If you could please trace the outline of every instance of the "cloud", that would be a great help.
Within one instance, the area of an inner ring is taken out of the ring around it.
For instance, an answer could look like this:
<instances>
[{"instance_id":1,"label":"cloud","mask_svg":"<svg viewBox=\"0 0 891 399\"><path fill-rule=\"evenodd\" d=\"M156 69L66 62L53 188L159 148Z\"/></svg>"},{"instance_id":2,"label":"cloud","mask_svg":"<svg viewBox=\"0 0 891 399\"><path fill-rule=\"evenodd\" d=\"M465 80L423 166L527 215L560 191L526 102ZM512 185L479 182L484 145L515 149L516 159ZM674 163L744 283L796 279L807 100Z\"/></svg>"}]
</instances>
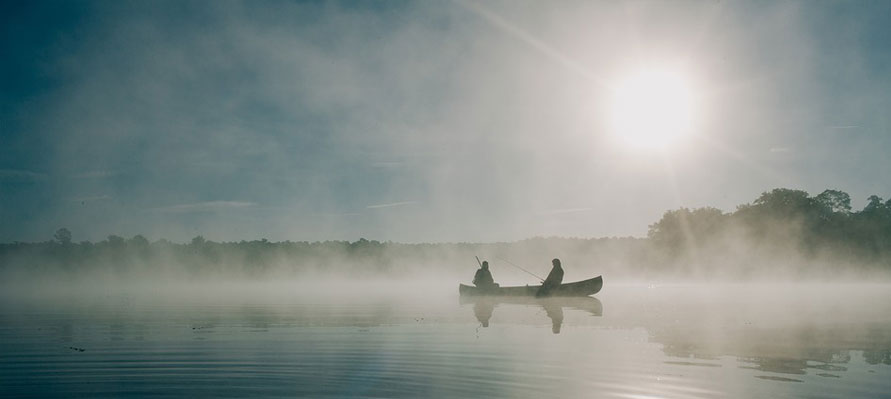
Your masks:
<instances>
[{"instance_id":1,"label":"cloud","mask_svg":"<svg viewBox=\"0 0 891 399\"><path fill-rule=\"evenodd\" d=\"M436 241L517 239L541 234L644 235L651 220L680 201L740 203L780 180L782 171L819 180L850 181L852 192L889 189L881 178L888 141L874 143L885 102L883 68L864 74L856 69L888 47L862 49L856 31L888 24L861 24L823 8L792 4L648 3L573 2L519 6L514 2L462 2L404 2L397 5L300 2L219 2L186 10L130 1L118 7L90 6L57 35L61 42L37 49L42 63L17 70L51 70L61 80L24 111L17 148L4 146L1 167L48 171L0 170L0 182L48 180L16 192L0 191L0 207L22 214L47 214L44 220L22 218L0 230L10 238L26 230L51 230L54 212L65 213L67 207L43 204L39 198L69 199L84 194L108 193L121 208L103 210L89 226L97 234L120 221L175 240L200 229L232 240L254 231L279 239L353 236L375 232L376 238ZM602 121L608 94L596 82L609 81L640 64L673 64L677 57L689 61L690 73L708 98L702 137L670 154L670 168L652 156L619 151L607 140ZM836 160L864 157L871 168L846 169L826 164L839 178L813 167L811 152L827 148ZM381 213L381 217L355 217L347 224L330 217L314 225L293 220L326 212ZM552 229L550 223L578 216L599 220L577 230ZM158 212L221 212L210 218L156 218L140 209ZM562 198L584 198L588 208L552 209ZM809 128L855 129L853 121L864 128L817 136ZM822 86L846 88L842 95L823 96ZM709 142L733 150L730 158ZM767 160L744 158L746 154L768 155ZM791 148L802 157L778 156ZM181 202L222 198L242 201ZM842 19L827 26L822 16ZM404 212L367 211L395 207Z\"/></svg>"},{"instance_id":2,"label":"cloud","mask_svg":"<svg viewBox=\"0 0 891 399\"><path fill-rule=\"evenodd\" d=\"M220 211L230 209L240 209L255 206L256 204L252 202L232 201L208 201L204 202L200 202L184 204L180 204L157 208L152 209L154 210L164 212L180 213L197 212L205 212Z\"/></svg>"},{"instance_id":3,"label":"cloud","mask_svg":"<svg viewBox=\"0 0 891 399\"><path fill-rule=\"evenodd\" d=\"M95 196L89 196L77 197L71 198L71 201L76 202L81 202L81 203L98 201L109 200L111 199L111 197L107 195L97 195Z\"/></svg>"},{"instance_id":4,"label":"cloud","mask_svg":"<svg viewBox=\"0 0 891 399\"><path fill-rule=\"evenodd\" d=\"M318 216L327 217L348 217L359 216L363 214L356 212L346 212L344 213L322 213L318 214Z\"/></svg>"},{"instance_id":5,"label":"cloud","mask_svg":"<svg viewBox=\"0 0 891 399\"><path fill-rule=\"evenodd\" d=\"M94 171L88 171L76 174L71 177L78 179L97 179L110 177L119 175L120 173L119 171L99 170Z\"/></svg>"},{"instance_id":6,"label":"cloud","mask_svg":"<svg viewBox=\"0 0 891 399\"><path fill-rule=\"evenodd\" d=\"M47 174L27 170L5 169L0 169L0 179L5 180L28 181L41 180L47 178Z\"/></svg>"},{"instance_id":7,"label":"cloud","mask_svg":"<svg viewBox=\"0 0 891 399\"><path fill-rule=\"evenodd\" d=\"M595 210L590 207L580 207L578 208L572 208L558 209L546 210L540 213L543 215L553 215L573 213L584 212L589 212Z\"/></svg>"},{"instance_id":8,"label":"cloud","mask_svg":"<svg viewBox=\"0 0 891 399\"><path fill-rule=\"evenodd\" d=\"M380 204L370 205L365 208L369 209L373 209L386 208L402 206L409 205L417 203L417 201L401 201L403 202L399 202Z\"/></svg>"},{"instance_id":9,"label":"cloud","mask_svg":"<svg viewBox=\"0 0 891 399\"><path fill-rule=\"evenodd\" d=\"M402 166L405 164L402 162L375 162L371 164L371 166L377 168L397 168Z\"/></svg>"}]
</instances>

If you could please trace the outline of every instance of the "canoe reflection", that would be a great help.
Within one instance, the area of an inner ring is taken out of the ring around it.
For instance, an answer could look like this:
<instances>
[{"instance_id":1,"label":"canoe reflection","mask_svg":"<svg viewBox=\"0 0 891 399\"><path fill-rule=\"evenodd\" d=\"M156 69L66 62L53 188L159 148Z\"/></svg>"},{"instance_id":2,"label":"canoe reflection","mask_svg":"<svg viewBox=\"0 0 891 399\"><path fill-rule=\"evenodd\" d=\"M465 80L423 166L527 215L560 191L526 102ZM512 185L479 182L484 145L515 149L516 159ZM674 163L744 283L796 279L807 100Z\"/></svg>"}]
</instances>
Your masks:
<instances>
[{"instance_id":1,"label":"canoe reflection","mask_svg":"<svg viewBox=\"0 0 891 399\"><path fill-rule=\"evenodd\" d=\"M552 320L552 331L555 335L560 333L564 317L563 308L581 310L598 317L602 316L603 310L602 304L598 299L591 297L560 297L542 298L509 296L503 297L494 296L480 297L467 297L461 296L459 300L461 305L472 304L474 314L483 327L487 327L496 306L501 304L518 305L544 308L546 315Z\"/></svg>"}]
</instances>

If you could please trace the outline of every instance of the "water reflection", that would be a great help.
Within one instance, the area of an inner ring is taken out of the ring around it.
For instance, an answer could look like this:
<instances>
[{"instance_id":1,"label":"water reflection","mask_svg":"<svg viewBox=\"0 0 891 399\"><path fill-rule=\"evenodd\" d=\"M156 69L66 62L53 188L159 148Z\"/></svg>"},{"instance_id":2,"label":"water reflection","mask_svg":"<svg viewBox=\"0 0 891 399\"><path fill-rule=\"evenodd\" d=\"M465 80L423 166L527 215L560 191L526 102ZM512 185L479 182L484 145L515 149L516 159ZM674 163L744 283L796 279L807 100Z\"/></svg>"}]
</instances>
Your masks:
<instances>
[{"instance_id":1,"label":"water reflection","mask_svg":"<svg viewBox=\"0 0 891 399\"><path fill-rule=\"evenodd\" d=\"M620 299L610 298L612 307L622 309L606 323L619 328L644 328L650 342L660 344L664 354L672 359L663 363L690 367L708 365L728 356L735 359L737 368L754 372L759 379L781 382L801 382L805 376L847 379L861 371L851 364L872 365L891 364L891 322L886 293L880 288L867 286L839 287L829 290L819 286L758 287L741 285L710 289L698 287L661 287L635 291L627 289L627 295Z\"/></svg>"},{"instance_id":2,"label":"water reflection","mask_svg":"<svg viewBox=\"0 0 891 399\"><path fill-rule=\"evenodd\" d=\"M293 294L276 301L264 297L234 298L225 293L209 298L141 298L123 304L106 298L56 301L46 303L0 300L0 391L7 396L76 396L99 397L145 396L462 397L512 398L529 397L609 397L817 397L874 398L891 389L891 290L852 289L828 298L824 289L757 290L753 287L710 289L706 287L651 288L618 286L599 297L611 307L605 316L602 301L595 298L461 298L457 303L452 289L440 295L391 293L350 297Z\"/></svg>"},{"instance_id":3,"label":"water reflection","mask_svg":"<svg viewBox=\"0 0 891 399\"><path fill-rule=\"evenodd\" d=\"M568 308L585 311L596 317L603 316L603 305L597 298L589 297L563 298L505 297L460 297L461 305L472 304L474 315L483 327L488 327L495 308L501 304L517 305L543 308L547 316L552 322L552 331L555 335L560 333L564 318L563 308Z\"/></svg>"},{"instance_id":4,"label":"water reflection","mask_svg":"<svg viewBox=\"0 0 891 399\"><path fill-rule=\"evenodd\" d=\"M878 364L891 365L891 349L885 349L887 350L869 351L865 351L864 354L865 361L869 364L876 365Z\"/></svg>"},{"instance_id":5,"label":"water reflection","mask_svg":"<svg viewBox=\"0 0 891 399\"><path fill-rule=\"evenodd\" d=\"M489 326L489 320L491 317L495 307L496 302L487 300L478 300L473 305L473 310L476 317L484 328Z\"/></svg>"}]
</instances>

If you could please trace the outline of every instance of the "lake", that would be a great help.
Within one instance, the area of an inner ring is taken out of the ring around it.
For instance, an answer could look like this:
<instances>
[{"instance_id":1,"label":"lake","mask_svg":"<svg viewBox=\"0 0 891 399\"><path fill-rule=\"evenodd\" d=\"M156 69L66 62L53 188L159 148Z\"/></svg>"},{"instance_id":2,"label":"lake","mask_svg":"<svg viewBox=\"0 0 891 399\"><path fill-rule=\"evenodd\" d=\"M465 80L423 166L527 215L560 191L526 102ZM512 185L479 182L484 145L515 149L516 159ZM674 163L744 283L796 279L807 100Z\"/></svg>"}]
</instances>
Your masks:
<instances>
[{"instance_id":1,"label":"lake","mask_svg":"<svg viewBox=\"0 0 891 399\"><path fill-rule=\"evenodd\" d=\"M0 396L169 397L437 397L756 398L891 398L891 286L879 284L765 284L679 285L612 284L607 280L602 291L593 298L505 301L463 300L457 296L457 283L438 282L413 285L372 282L357 285L292 283L149 284L125 289L107 283L86 290L26 289L3 293L0 308Z\"/></svg>"}]
</instances>

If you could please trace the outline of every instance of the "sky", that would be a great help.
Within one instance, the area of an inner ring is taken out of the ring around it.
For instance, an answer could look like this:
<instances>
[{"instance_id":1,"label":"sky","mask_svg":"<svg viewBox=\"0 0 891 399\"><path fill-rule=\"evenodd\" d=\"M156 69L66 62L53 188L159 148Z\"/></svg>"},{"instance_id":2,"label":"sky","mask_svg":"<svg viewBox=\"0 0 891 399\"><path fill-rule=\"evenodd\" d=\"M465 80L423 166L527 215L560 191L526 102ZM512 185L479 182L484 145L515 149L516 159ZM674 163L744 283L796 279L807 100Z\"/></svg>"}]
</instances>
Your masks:
<instances>
[{"instance_id":1,"label":"sky","mask_svg":"<svg viewBox=\"0 0 891 399\"><path fill-rule=\"evenodd\" d=\"M198 234L212 240L353 240L363 238L404 242L511 241L536 236L594 237L643 236L667 209L710 206L729 211L776 187L803 189L814 195L831 188L848 192L859 210L869 195L891 196L891 89L891 2L568 1L314 2L272 1L159 1L2 2L0 85L0 242L49 240L57 228L68 227L75 241L104 239L108 234L186 241ZM696 104L688 134L658 149L627 145L610 125L611 101L629 75L641 70L668 70L680 73Z\"/></svg>"}]
</instances>

